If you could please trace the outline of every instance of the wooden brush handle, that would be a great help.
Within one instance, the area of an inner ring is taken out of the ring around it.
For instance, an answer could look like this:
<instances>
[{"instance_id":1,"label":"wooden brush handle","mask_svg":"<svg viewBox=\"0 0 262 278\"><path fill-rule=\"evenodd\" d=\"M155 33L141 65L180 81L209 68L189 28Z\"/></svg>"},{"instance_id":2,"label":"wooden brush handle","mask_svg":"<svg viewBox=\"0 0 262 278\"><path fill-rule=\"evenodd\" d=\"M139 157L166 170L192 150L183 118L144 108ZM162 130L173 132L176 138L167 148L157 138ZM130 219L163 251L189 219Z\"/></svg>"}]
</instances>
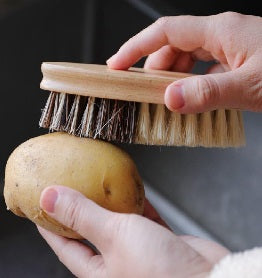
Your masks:
<instances>
[{"instance_id":1,"label":"wooden brush handle","mask_svg":"<svg viewBox=\"0 0 262 278\"><path fill-rule=\"evenodd\" d=\"M63 93L104 98L141 102L149 103L164 104L164 94L166 87L174 81L190 76L191 74L180 73L174 72L136 68L131 68L127 70L113 70L104 65L70 63L60 62L44 62L41 67L43 75L43 79L39 87L45 90Z\"/></svg>"}]
</instances>

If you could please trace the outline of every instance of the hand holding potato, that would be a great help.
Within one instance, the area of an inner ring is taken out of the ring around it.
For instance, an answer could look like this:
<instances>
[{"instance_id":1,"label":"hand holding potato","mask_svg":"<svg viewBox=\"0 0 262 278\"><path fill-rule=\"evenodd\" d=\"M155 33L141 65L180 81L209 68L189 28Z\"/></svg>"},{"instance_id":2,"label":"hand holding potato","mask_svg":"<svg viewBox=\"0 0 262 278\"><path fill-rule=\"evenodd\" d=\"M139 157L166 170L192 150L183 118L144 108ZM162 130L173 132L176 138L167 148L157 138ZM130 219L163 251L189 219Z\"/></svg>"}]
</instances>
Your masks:
<instances>
[{"instance_id":1,"label":"hand holding potato","mask_svg":"<svg viewBox=\"0 0 262 278\"><path fill-rule=\"evenodd\" d=\"M67 239L40 228L39 231L53 249L59 258L76 277L123 278L134 278L184 277L199 278L206 277L213 265L229 252L215 243L192 237L179 237L157 223L164 224L150 204L146 202L144 217L132 214L125 214L112 212L100 207L79 193L66 187L58 186L53 186L45 189L41 196L40 205L49 216L78 233L95 245L102 254L96 255L89 247L75 240ZM154 222L145 217L151 218Z\"/></svg>"}]
</instances>

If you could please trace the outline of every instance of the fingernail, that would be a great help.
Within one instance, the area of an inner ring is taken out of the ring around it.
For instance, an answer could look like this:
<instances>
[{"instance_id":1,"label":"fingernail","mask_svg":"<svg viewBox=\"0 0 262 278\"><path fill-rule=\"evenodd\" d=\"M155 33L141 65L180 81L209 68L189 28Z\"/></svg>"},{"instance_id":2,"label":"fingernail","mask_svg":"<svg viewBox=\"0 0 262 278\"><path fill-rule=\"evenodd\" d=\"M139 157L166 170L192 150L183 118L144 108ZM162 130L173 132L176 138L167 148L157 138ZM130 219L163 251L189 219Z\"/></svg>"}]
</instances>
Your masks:
<instances>
[{"instance_id":1,"label":"fingernail","mask_svg":"<svg viewBox=\"0 0 262 278\"><path fill-rule=\"evenodd\" d=\"M47 188L41 193L40 202L40 207L46 211L50 213L53 213L54 211L56 202L58 198L58 193L55 189L51 188Z\"/></svg>"},{"instance_id":2,"label":"fingernail","mask_svg":"<svg viewBox=\"0 0 262 278\"><path fill-rule=\"evenodd\" d=\"M184 88L183 84L179 83L175 84L174 84L168 87L165 96L165 100L166 104L174 110L180 109L185 105L184 94Z\"/></svg>"}]
</instances>

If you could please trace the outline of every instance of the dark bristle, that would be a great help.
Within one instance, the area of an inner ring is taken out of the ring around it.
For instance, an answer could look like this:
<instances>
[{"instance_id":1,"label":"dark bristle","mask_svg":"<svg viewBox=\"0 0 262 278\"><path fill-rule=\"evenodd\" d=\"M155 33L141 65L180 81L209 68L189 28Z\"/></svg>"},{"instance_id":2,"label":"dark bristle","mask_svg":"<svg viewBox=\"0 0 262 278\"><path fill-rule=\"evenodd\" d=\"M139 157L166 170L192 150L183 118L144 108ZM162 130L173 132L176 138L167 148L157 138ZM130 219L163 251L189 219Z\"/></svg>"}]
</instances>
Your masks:
<instances>
[{"instance_id":1,"label":"dark bristle","mask_svg":"<svg viewBox=\"0 0 262 278\"><path fill-rule=\"evenodd\" d=\"M133 102L114 100L65 94L61 93L51 92L45 107L42 111L42 115L39 123L40 127L47 128L51 131L63 131L81 137L87 137L97 139L102 139L108 141L113 141L125 143L132 143L135 133L138 110L137 107L137 103Z\"/></svg>"},{"instance_id":2,"label":"dark bristle","mask_svg":"<svg viewBox=\"0 0 262 278\"><path fill-rule=\"evenodd\" d=\"M39 123L40 127L46 128L50 128L50 123L52 118L54 107L56 94L52 92L51 92L44 108L42 111L42 114Z\"/></svg>"},{"instance_id":3,"label":"dark bristle","mask_svg":"<svg viewBox=\"0 0 262 278\"><path fill-rule=\"evenodd\" d=\"M108 108L108 104L109 100L105 99L97 99L97 108L98 106L97 117L96 115L94 130L95 130L94 139L98 138L100 139L104 139L105 137L105 131L106 127L105 125L107 118L108 111L107 113Z\"/></svg>"}]
</instances>

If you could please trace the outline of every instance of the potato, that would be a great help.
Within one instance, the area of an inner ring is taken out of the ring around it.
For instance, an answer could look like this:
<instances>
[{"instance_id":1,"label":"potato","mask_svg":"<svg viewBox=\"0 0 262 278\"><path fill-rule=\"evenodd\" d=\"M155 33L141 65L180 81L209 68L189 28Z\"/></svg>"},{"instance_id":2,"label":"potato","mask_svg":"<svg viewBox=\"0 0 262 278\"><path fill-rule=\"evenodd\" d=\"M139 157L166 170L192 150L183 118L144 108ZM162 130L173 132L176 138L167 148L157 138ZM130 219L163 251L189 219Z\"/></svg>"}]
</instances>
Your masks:
<instances>
[{"instance_id":1,"label":"potato","mask_svg":"<svg viewBox=\"0 0 262 278\"><path fill-rule=\"evenodd\" d=\"M40 209L39 204L40 195L43 189L51 185L62 185L70 187L77 190L103 207L112 211L127 213L133 213L142 214L144 206L144 188L136 167L134 163L127 154L115 146L102 141L84 138L80 138L64 133L58 132L30 139L16 148L9 158L6 166L4 195L7 207L18 216L26 217L35 223L57 234L71 238L81 238L78 234L49 217L45 212Z\"/></svg>"}]
</instances>

